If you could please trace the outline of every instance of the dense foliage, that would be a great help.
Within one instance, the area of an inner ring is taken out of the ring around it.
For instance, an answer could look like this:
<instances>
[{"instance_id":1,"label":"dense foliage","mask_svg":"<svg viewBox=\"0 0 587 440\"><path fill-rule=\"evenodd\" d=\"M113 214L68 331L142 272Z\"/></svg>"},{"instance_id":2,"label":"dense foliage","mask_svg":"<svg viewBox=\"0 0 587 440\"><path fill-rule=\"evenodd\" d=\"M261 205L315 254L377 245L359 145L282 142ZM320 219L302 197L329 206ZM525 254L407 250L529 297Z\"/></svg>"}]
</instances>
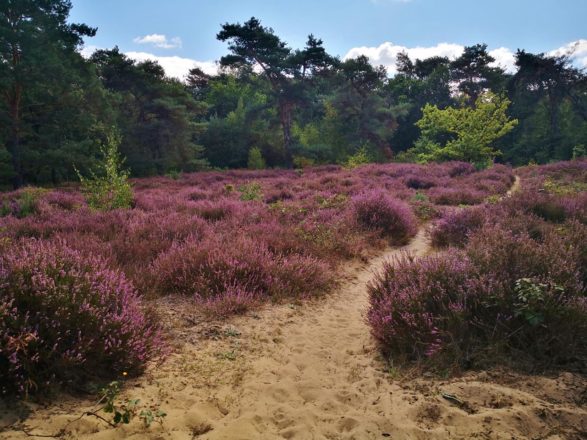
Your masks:
<instances>
[{"instance_id":1,"label":"dense foliage","mask_svg":"<svg viewBox=\"0 0 587 440\"><path fill-rule=\"evenodd\" d=\"M121 135L120 151L133 176L173 174L211 167L225 168L298 167L330 163L383 162L394 160L468 160L484 166L491 159L515 164L540 163L585 155L587 140L586 74L570 65L568 59L518 51L516 58L517 73L510 74L490 64L494 61L483 44L467 47L456 60L438 57L415 61L401 53L396 76L390 78L383 67L374 67L365 56L343 61L326 53L321 40L310 35L303 50L290 48L274 31L253 18L243 23L225 23L216 37L228 43L228 54L221 59L219 72L212 76L195 67L183 81L169 78L157 62L134 62L116 48L96 51L88 60L79 55L85 37L94 36L96 29L67 22L71 4L68 0L5 0L0 7L0 185L53 184L77 179L76 168L85 176L100 157L100 147L114 127ZM489 93L503 98L486 100Z\"/></svg>"},{"instance_id":2,"label":"dense foliage","mask_svg":"<svg viewBox=\"0 0 587 440\"><path fill-rule=\"evenodd\" d=\"M421 138L417 140L414 148L409 150L407 154L414 154L420 162L426 163L431 161L456 160L471 162L480 167L486 166L492 163L501 153L493 148L493 142L510 132L517 124L518 120L510 120L506 112L510 101L486 91L478 97L473 108L469 107L456 108L450 107L443 109L428 104L422 109L423 117L416 124L421 130ZM447 139L443 146L438 140L443 138Z\"/></svg>"}]
</instances>

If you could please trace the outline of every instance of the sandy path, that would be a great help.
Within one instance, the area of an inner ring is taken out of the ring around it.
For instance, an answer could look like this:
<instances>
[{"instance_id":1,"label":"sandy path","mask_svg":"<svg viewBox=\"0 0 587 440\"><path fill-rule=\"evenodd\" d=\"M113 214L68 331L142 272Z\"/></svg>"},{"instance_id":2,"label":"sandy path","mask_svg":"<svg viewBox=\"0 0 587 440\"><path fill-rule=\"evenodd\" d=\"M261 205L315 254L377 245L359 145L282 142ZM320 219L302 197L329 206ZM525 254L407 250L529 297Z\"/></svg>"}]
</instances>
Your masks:
<instances>
[{"instance_id":1,"label":"sandy path","mask_svg":"<svg viewBox=\"0 0 587 440\"><path fill-rule=\"evenodd\" d=\"M125 398L141 398L142 405L157 405L168 413L162 426L156 425L146 428L137 420L129 425L113 429L91 416L72 423L68 423L89 406L88 402L67 398L47 408L33 407L34 412L24 423L33 434L52 434L65 427L63 439L232 439L469 439L579 439L587 430L587 384L583 377L564 373L556 377L532 377L498 371L477 373L444 381L432 378L400 379L381 360L364 319L367 303L366 284L385 260L407 250L419 256L427 252L426 234L422 231L409 245L399 249L390 249L365 265L357 265L350 270L338 290L325 298L300 305L268 306L254 315L236 318L226 325L212 325L195 322L188 306L172 298L161 304L176 324L175 335L179 343L177 352L161 366L151 368L145 377L127 383ZM0 407L0 426L16 422L17 412L13 407L2 412ZM454 394L467 403L462 409L442 397L441 392ZM8 439L31 438L16 430L6 430L0 437Z\"/></svg>"},{"instance_id":2,"label":"sandy path","mask_svg":"<svg viewBox=\"0 0 587 440\"><path fill-rule=\"evenodd\" d=\"M517 192L521 189L521 181L520 177L516 175L513 183L509 190L507 191L506 196L510 196Z\"/></svg>"},{"instance_id":3,"label":"sandy path","mask_svg":"<svg viewBox=\"0 0 587 440\"><path fill-rule=\"evenodd\" d=\"M405 250L422 255L427 249L425 235L422 231L409 245L402 249L391 250L359 270L354 280L348 282L338 291L321 304L288 319L281 327L279 342L267 355L253 362L253 373L244 380L239 395L239 409L224 418L212 432L204 438L215 439L260 438L352 438L361 433L360 438L378 438L395 430L388 414L389 404L385 399L391 390L385 386L385 375L376 361L376 350L364 319L367 306L366 284L371 278L374 270L380 268L383 261Z\"/></svg>"}]
</instances>

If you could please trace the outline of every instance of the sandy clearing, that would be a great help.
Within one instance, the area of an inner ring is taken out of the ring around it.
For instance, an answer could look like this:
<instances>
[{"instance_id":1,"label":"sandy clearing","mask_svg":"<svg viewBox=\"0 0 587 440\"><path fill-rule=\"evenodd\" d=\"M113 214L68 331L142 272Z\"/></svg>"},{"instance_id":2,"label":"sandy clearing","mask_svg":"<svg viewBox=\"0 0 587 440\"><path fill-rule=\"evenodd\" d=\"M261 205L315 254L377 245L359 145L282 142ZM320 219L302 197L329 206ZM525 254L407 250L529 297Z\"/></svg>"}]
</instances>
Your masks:
<instances>
[{"instance_id":1,"label":"sandy clearing","mask_svg":"<svg viewBox=\"0 0 587 440\"><path fill-rule=\"evenodd\" d=\"M188 303L176 298L163 299L160 304L173 323L178 349L163 365L151 367L145 376L127 383L125 398L141 398L143 405L159 406L168 413L162 426L154 425L147 429L139 421L114 429L89 416L70 424L72 419L91 407L92 402L66 397L47 407L30 405L19 410L32 411L23 423L31 434L55 434L65 427L62 438L102 440L127 439L384 439L580 439L587 431L587 381L583 377L567 373L552 377L528 376L502 371L474 373L446 380L422 377L417 379L395 378L381 359L364 319L367 303L366 284L386 260L406 251L418 256L428 252L426 234L422 230L409 245L399 249L389 249L365 265L354 264L335 293L309 303L269 306L254 314L236 318L221 324L199 323ZM19 408L0 408L0 427L17 422ZM32 438L13 428L5 428L0 439ZM441 392L457 395L467 405L460 407L442 397Z\"/></svg>"}]
</instances>

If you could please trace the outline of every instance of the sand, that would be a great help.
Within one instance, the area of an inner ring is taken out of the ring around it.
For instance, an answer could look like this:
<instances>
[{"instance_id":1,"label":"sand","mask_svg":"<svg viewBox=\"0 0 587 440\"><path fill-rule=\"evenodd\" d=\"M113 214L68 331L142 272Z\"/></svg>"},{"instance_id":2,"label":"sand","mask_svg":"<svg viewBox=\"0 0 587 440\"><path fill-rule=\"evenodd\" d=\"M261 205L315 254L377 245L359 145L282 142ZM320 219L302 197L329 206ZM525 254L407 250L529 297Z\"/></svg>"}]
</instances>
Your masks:
<instances>
[{"instance_id":1,"label":"sand","mask_svg":"<svg viewBox=\"0 0 587 440\"><path fill-rule=\"evenodd\" d=\"M335 292L323 298L309 302L268 306L257 312L220 323L201 322L185 300L169 298L160 301L159 306L172 326L177 349L162 365L152 366L142 378L127 381L124 398L140 398L143 406L154 405L167 413L163 423L145 428L138 419L126 426L111 428L93 416L70 422L92 406L90 400L62 397L46 407L28 404L20 408L0 408L0 439L41 438L30 434L51 435L61 433L61 438L103 440L124 439L333 439L572 439L587 438L587 379L567 372L552 376L528 376L503 370L472 373L444 380L390 368L380 357L365 320L367 304L366 284L385 260L405 251L421 256L428 251L425 232L421 231L410 244L401 249L389 249L369 262L352 266ZM19 412L28 412L22 423L18 423Z\"/></svg>"}]
</instances>

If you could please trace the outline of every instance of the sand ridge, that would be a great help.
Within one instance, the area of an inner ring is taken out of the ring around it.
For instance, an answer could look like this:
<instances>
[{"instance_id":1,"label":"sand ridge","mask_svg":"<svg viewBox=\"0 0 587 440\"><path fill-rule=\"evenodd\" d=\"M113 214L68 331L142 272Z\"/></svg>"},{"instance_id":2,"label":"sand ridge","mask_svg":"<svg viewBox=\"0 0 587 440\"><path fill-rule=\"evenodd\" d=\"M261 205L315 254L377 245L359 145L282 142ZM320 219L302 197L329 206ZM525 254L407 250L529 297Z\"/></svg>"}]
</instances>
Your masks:
<instances>
[{"instance_id":1,"label":"sand ridge","mask_svg":"<svg viewBox=\"0 0 587 440\"><path fill-rule=\"evenodd\" d=\"M347 273L337 290L324 298L298 304L268 306L257 312L218 324L202 323L179 298L163 298L159 305L174 325L174 337L179 347L162 365L152 367L144 377L128 382L125 392L126 398L141 398L142 405L160 407L168 414L163 424L145 428L137 419L129 425L113 429L93 417L85 417L75 422L69 422L90 406L90 402L69 397L45 408L37 406L24 423L29 435L12 427L0 433L0 438L13 439L31 438L30 434L53 434L65 428L62 438L81 439L231 439L467 439L580 439L587 431L587 381L583 377L567 373L552 377L531 377L503 371L474 373L446 380L425 377L402 379L382 361L364 318L368 303L366 285L384 261L405 252L420 256L428 253L427 234L423 230L406 246L386 251L366 264L355 264ZM17 411L9 408L0 418L4 426L16 422ZM465 404L461 405L443 396L454 395Z\"/></svg>"}]
</instances>

